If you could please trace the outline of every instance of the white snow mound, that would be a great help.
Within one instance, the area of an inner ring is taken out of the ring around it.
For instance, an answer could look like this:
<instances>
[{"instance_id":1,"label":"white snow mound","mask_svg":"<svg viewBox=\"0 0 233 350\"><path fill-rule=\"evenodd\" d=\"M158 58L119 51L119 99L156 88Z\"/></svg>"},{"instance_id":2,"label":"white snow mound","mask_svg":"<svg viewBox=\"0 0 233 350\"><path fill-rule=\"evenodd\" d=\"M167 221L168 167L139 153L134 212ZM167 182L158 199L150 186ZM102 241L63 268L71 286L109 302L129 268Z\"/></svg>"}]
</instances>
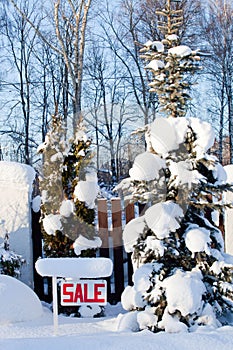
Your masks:
<instances>
[{"instance_id":1,"label":"white snow mound","mask_svg":"<svg viewBox=\"0 0 233 350\"><path fill-rule=\"evenodd\" d=\"M20 322L33 320L42 316L42 306L40 301L36 294L26 285L15 278L8 276L4 275L0 275L0 324Z\"/></svg>"}]
</instances>

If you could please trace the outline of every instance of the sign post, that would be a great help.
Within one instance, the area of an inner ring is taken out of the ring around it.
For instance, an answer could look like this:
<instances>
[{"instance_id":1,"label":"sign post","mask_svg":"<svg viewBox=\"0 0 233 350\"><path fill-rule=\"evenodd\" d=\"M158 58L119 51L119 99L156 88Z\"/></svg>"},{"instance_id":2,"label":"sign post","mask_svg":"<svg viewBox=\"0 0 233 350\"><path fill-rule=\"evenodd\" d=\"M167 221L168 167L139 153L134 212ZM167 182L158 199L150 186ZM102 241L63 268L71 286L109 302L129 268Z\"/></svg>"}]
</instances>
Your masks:
<instances>
[{"instance_id":1,"label":"sign post","mask_svg":"<svg viewBox=\"0 0 233 350\"><path fill-rule=\"evenodd\" d=\"M58 335L58 308L57 285L57 277L71 278L71 280L62 282L61 287L61 305L74 306L95 304L102 305L106 305L107 301L107 284L105 280L96 280L99 278L109 277L112 273L113 266L112 261L108 258L99 257L101 258L49 258L37 260L35 267L37 272L43 277L52 277L53 305L53 313L54 335ZM92 280L88 280L88 278L92 278Z\"/></svg>"},{"instance_id":2,"label":"sign post","mask_svg":"<svg viewBox=\"0 0 233 350\"><path fill-rule=\"evenodd\" d=\"M58 277L54 276L52 278L52 285L53 303L53 315L54 331L54 335L57 335L58 331L58 305L57 288L57 278Z\"/></svg>"}]
</instances>

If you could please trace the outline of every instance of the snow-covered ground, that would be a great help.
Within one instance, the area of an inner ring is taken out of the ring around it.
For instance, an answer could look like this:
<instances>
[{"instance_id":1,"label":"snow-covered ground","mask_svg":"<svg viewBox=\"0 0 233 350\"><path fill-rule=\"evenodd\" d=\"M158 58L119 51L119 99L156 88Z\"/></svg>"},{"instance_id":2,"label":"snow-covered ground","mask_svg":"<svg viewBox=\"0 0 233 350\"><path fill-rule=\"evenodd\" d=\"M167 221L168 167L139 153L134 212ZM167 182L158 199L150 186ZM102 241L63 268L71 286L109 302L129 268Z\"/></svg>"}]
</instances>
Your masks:
<instances>
[{"instance_id":1,"label":"snow-covered ground","mask_svg":"<svg viewBox=\"0 0 233 350\"><path fill-rule=\"evenodd\" d=\"M184 333L170 334L162 332L155 334L149 331L145 330L141 332L133 332L129 330L119 331L117 329L119 322L119 313L123 312L119 303L117 306L106 305L106 317L97 319L89 318L75 318L59 316L59 321L58 334L54 336L52 312L48 308L44 306L42 316L32 321L3 324L0 325L0 350L49 350L53 349L60 350L84 350L93 348L96 350L121 350L146 348L148 350L165 350L169 349L178 350L200 350L204 349L219 350L229 350L233 349L233 327L228 326L219 328L216 330L205 330L192 333Z\"/></svg>"},{"instance_id":2,"label":"snow-covered ground","mask_svg":"<svg viewBox=\"0 0 233 350\"><path fill-rule=\"evenodd\" d=\"M227 326L214 329L210 327L199 327L198 331L190 333L169 333L161 332L156 334L146 330L139 332L132 332L132 313L128 313L129 318L127 319L126 311L123 310L121 303L114 305L107 304L105 308L105 316L100 318L81 318L67 317L63 315L59 315L58 327L54 329L53 320L53 315L50 305L41 302L32 290L23 283L14 278L0 274L0 350L49 350L53 349L60 350L88 350L94 348L94 350L121 350L146 348L148 350L165 350L169 349L178 350L200 350L204 349L219 350L229 350L233 349L232 338L233 340L233 321L231 326Z\"/></svg>"}]
</instances>

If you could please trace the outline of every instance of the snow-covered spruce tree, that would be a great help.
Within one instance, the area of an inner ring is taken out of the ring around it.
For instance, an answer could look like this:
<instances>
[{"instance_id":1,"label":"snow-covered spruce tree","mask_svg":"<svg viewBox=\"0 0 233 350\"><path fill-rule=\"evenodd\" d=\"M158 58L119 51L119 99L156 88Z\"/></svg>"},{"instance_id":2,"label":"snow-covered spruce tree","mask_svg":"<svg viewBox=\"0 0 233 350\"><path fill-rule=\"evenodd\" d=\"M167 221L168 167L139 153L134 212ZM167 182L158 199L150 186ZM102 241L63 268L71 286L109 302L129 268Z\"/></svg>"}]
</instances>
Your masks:
<instances>
[{"instance_id":1,"label":"snow-covered spruce tree","mask_svg":"<svg viewBox=\"0 0 233 350\"><path fill-rule=\"evenodd\" d=\"M66 133L60 116L53 116L51 130L47 133L45 142L40 146L39 151L43 153L43 175L40 184L42 195L42 202L44 246L44 250L47 257L55 257L90 256L94 256L96 248L101 244L100 239L96 237L93 224L94 218L94 201L96 197L98 188L97 181L93 172L90 175L90 167L88 168L90 161L90 141L85 134L83 124L79 125L77 130L76 137L68 141L66 139ZM91 187L91 193L88 192Z\"/></svg>"},{"instance_id":2,"label":"snow-covered spruce tree","mask_svg":"<svg viewBox=\"0 0 233 350\"><path fill-rule=\"evenodd\" d=\"M224 205L222 198L225 190L230 187L226 182L226 173L216 158L208 153L214 141L214 132L209 124L193 117L188 118L184 117L188 101L186 75L195 68L196 54L186 46L174 46L178 39L175 29L169 29L174 14L168 1L169 6L162 12L167 19L164 26L165 38L162 42L146 42L143 56L150 61L145 68L151 70L153 75L152 92L158 92L161 109L169 118L160 117L145 128L147 151L137 156L129 173L130 178L123 181L119 186L127 199L148 204L144 215L133 220L126 225L123 234L124 245L127 252L131 252L134 269L133 281L135 285L126 287L122 295L122 304L125 309L131 311L119 318L119 329L130 328L137 330L148 329L154 332L163 330L171 332L191 331L203 326L216 327L229 322L228 317L233 310L233 285L232 281L233 257L224 253L224 243L222 235L216 224L216 214ZM172 48L165 49L168 43Z\"/></svg>"},{"instance_id":3,"label":"snow-covered spruce tree","mask_svg":"<svg viewBox=\"0 0 233 350\"><path fill-rule=\"evenodd\" d=\"M0 274L8 275L14 277L18 278L20 275L20 270L21 266L25 263L25 261L21 255L15 253L14 251L10 250L9 237L9 235L7 231L5 234L4 241L0 246Z\"/></svg>"},{"instance_id":4,"label":"snow-covered spruce tree","mask_svg":"<svg viewBox=\"0 0 233 350\"><path fill-rule=\"evenodd\" d=\"M165 112L168 116L177 117L185 116L190 98L189 92L191 84L190 85L191 73L194 73L198 68L197 64L200 59L197 51L192 51L190 47L180 44L179 36L177 34L179 26L182 24L182 10L173 10L169 0L167 8L161 11L156 11L157 15L165 17L165 22L161 22L159 28L164 35L164 39L161 41L148 41L141 50L142 54L141 57L149 62L145 68L153 72L153 79L149 84L151 93L157 93L161 112Z\"/></svg>"}]
</instances>

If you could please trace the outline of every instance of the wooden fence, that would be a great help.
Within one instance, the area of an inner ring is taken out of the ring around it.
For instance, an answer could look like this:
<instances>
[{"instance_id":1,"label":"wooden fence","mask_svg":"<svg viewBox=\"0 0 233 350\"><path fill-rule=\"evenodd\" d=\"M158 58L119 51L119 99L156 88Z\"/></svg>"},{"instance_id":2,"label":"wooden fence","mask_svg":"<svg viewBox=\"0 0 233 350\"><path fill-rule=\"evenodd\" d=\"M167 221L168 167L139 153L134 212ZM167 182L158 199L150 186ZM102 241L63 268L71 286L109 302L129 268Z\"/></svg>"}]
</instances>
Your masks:
<instances>
[{"instance_id":1,"label":"wooden fence","mask_svg":"<svg viewBox=\"0 0 233 350\"><path fill-rule=\"evenodd\" d=\"M103 199L98 200L98 227L99 235L102 240L102 246L99 251L99 255L102 257L110 257L113 262L113 274L108 281L108 290L109 302L114 303L120 301L122 292L127 284L132 286L132 275L133 271L130 254L125 252L123 245L122 235L123 229L123 220L127 223L135 217L134 204L129 204L123 209L119 198L115 198L110 201Z\"/></svg>"}]
</instances>

